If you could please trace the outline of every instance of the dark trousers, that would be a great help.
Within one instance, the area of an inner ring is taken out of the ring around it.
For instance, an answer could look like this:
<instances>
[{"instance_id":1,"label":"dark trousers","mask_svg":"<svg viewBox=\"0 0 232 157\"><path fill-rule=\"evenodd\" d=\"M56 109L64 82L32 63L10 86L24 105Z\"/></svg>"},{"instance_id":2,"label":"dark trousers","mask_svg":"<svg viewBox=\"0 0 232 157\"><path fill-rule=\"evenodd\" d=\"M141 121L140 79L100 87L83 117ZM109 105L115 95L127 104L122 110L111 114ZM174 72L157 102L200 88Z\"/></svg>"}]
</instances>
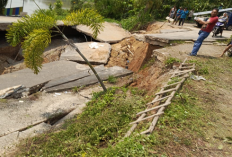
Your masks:
<instances>
[{"instance_id":1,"label":"dark trousers","mask_svg":"<svg viewBox=\"0 0 232 157\"><path fill-rule=\"evenodd\" d=\"M182 26L184 24L185 20L185 18L181 18L179 22L179 26L180 26L182 22Z\"/></svg>"}]
</instances>

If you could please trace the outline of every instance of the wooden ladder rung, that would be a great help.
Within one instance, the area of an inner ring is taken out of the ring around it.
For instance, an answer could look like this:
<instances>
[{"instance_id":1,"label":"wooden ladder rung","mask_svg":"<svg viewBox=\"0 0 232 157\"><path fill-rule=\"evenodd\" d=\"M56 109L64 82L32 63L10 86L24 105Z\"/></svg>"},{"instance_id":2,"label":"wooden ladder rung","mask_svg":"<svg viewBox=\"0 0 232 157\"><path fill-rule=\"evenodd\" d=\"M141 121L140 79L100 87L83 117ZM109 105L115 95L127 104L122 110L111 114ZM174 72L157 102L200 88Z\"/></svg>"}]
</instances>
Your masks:
<instances>
[{"instance_id":1,"label":"wooden ladder rung","mask_svg":"<svg viewBox=\"0 0 232 157\"><path fill-rule=\"evenodd\" d=\"M177 88L174 88L166 90L156 93L155 95L158 95L166 93L173 91L177 90L175 89Z\"/></svg>"},{"instance_id":2,"label":"wooden ladder rung","mask_svg":"<svg viewBox=\"0 0 232 157\"><path fill-rule=\"evenodd\" d=\"M168 85L164 86L163 88L164 88L176 85L182 82L180 80L179 82Z\"/></svg>"},{"instance_id":3,"label":"wooden ladder rung","mask_svg":"<svg viewBox=\"0 0 232 157\"><path fill-rule=\"evenodd\" d=\"M148 109L144 111L142 111L136 114L136 115L140 115L144 113L149 112L156 109L163 107L165 107L171 104L171 102L167 102L169 103L163 103L165 104L161 105Z\"/></svg>"},{"instance_id":4,"label":"wooden ladder rung","mask_svg":"<svg viewBox=\"0 0 232 157\"><path fill-rule=\"evenodd\" d=\"M182 65L193 65L193 63L182 63Z\"/></svg>"},{"instance_id":5,"label":"wooden ladder rung","mask_svg":"<svg viewBox=\"0 0 232 157\"><path fill-rule=\"evenodd\" d=\"M183 75L187 73L195 70L196 69L192 69L187 71L181 72L178 74L177 72L174 76L170 77L172 78Z\"/></svg>"},{"instance_id":6,"label":"wooden ladder rung","mask_svg":"<svg viewBox=\"0 0 232 157\"><path fill-rule=\"evenodd\" d=\"M179 71L173 73L173 74L186 73L196 70L194 69L189 69L187 70L182 70L184 71L179 70Z\"/></svg>"},{"instance_id":7,"label":"wooden ladder rung","mask_svg":"<svg viewBox=\"0 0 232 157\"><path fill-rule=\"evenodd\" d=\"M147 119L152 118L156 116L162 115L164 112L161 113L152 115L142 119L129 123L132 124L138 123Z\"/></svg>"},{"instance_id":8,"label":"wooden ladder rung","mask_svg":"<svg viewBox=\"0 0 232 157\"><path fill-rule=\"evenodd\" d=\"M148 105L155 103L170 97L171 95L164 97L153 101L147 104Z\"/></svg>"},{"instance_id":9,"label":"wooden ladder rung","mask_svg":"<svg viewBox=\"0 0 232 157\"><path fill-rule=\"evenodd\" d=\"M180 67L180 69L187 69L195 67L193 66L188 66L184 67Z\"/></svg>"}]
</instances>

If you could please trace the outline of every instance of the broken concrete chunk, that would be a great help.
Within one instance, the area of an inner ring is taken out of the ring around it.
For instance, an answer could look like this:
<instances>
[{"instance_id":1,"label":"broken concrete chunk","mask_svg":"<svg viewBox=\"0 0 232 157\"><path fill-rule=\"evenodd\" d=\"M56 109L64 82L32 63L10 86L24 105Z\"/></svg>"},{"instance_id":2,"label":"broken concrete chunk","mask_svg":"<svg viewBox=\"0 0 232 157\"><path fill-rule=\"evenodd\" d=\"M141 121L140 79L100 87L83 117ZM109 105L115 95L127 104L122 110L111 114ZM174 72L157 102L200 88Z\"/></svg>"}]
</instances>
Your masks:
<instances>
[{"instance_id":1,"label":"broken concrete chunk","mask_svg":"<svg viewBox=\"0 0 232 157\"><path fill-rule=\"evenodd\" d=\"M117 24L105 22L103 25L104 26L103 31L101 31L99 35L98 35L96 40L109 43L116 43L126 38L130 37L130 33L119 26L115 25ZM93 31L88 27L84 25L79 25L77 26L76 27L77 31L81 32L89 36L93 37Z\"/></svg>"},{"instance_id":2,"label":"broken concrete chunk","mask_svg":"<svg viewBox=\"0 0 232 157\"><path fill-rule=\"evenodd\" d=\"M84 42L86 43L77 43L75 44L83 55L85 56L90 63L95 64L105 64L107 63L110 56L111 50L111 45L107 43L98 43L94 45L90 45L94 43L88 42ZM70 46L68 46L65 50L65 52L61 54L60 60L67 60L74 61L80 63L85 63L84 59ZM90 48L93 47L95 48Z\"/></svg>"},{"instance_id":3,"label":"broken concrete chunk","mask_svg":"<svg viewBox=\"0 0 232 157\"><path fill-rule=\"evenodd\" d=\"M15 86L1 90L0 91L0 99L7 98L7 97L17 93L17 91L21 90L21 89L25 87L21 85L16 85L18 86Z\"/></svg>"}]
</instances>

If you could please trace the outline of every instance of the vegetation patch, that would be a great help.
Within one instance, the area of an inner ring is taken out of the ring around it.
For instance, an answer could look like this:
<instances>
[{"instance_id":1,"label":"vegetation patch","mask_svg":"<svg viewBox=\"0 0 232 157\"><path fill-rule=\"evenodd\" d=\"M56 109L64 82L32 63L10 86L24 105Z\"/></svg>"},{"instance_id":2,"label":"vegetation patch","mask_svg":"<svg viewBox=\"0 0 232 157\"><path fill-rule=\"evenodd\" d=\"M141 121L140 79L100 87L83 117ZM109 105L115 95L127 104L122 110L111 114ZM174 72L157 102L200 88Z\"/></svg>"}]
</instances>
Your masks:
<instances>
[{"instance_id":1,"label":"vegetation patch","mask_svg":"<svg viewBox=\"0 0 232 157\"><path fill-rule=\"evenodd\" d=\"M169 42L171 43L169 44L184 44L186 42L183 40L174 40Z\"/></svg>"},{"instance_id":2,"label":"vegetation patch","mask_svg":"<svg viewBox=\"0 0 232 157\"><path fill-rule=\"evenodd\" d=\"M117 78L113 76L109 76L108 78L108 82L111 83L116 83L117 82Z\"/></svg>"},{"instance_id":3,"label":"vegetation patch","mask_svg":"<svg viewBox=\"0 0 232 157\"><path fill-rule=\"evenodd\" d=\"M229 91L231 82L227 77L231 78L232 74L232 63L231 59L201 59L189 61L196 63L196 66L207 67L209 74L201 73L208 81L196 81L188 79L184 84L182 89L176 93L172 102L167 108L164 115L161 116L153 133L150 136L144 135L139 136L137 135L144 127L137 127L141 129L136 130L130 137L123 139L124 135L128 131L130 127L129 123L136 120L136 113L145 109L147 101L146 93L136 88L115 88L109 89L106 93L102 92L94 94L92 101L88 103L82 114L77 116L76 118L67 122L59 132L46 133L46 134L27 140L27 142L21 144L17 153L18 156L96 156L133 156L137 157L144 156L208 156L213 153L222 153L221 156L226 156L226 154L231 153L230 146L232 134L228 130L231 124L227 125L226 120L221 124L221 119L228 119L231 117L231 112L225 112L222 117L220 110L222 103L226 104L229 100L224 100L213 93L220 92L219 88ZM178 78L173 78L172 83L180 81ZM217 151L223 149L224 151Z\"/></svg>"},{"instance_id":4,"label":"vegetation patch","mask_svg":"<svg viewBox=\"0 0 232 157\"><path fill-rule=\"evenodd\" d=\"M148 67L152 66L155 62L156 61L154 57L152 58L146 63L142 66L141 70L143 70Z\"/></svg>"},{"instance_id":5,"label":"vegetation patch","mask_svg":"<svg viewBox=\"0 0 232 157\"><path fill-rule=\"evenodd\" d=\"M182 62L178 59L171 57L170 57L166 59L165 64L167 66L173 65L174 63L178 63Z\"/></svg>"},{"instance_id":6,"label":"vegetation patch","mask_svg":"<svg viewBox=\"0 0 232 157\"><path fill-rule=\"evenodd\" d=\"M0 99L0 102L3 103L7 103L7 99Z\"/></svg>"}]
</instances>

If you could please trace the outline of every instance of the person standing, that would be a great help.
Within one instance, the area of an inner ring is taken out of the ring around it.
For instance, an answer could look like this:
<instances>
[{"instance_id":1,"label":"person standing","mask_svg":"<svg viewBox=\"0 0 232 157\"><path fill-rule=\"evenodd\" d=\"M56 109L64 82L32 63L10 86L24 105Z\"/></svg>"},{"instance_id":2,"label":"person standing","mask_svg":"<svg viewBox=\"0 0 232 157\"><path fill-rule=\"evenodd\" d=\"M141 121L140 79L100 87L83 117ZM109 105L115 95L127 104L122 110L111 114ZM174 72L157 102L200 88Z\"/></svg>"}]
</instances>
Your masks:
<instances>
[{"instance_id":1,"label":"person standing","mask_svg":"<svg viewBox=\"0 0 232 157\"><path fill-rule=\"evenodd\" d=\"M222 2L218 8L218 10L223 9L224 6Z\"/></svg>"},{"instance_id":2,"label":"person standing","mask_svg":"<svg viewBox=\"0 0 232 157\"><path fill-rule=\"evenodd\" d=\"M197 40L195 41L192 52L188 55L192 56L196 56L201 46L203 41L208 37L210 33L213 29L215 25L218 21L218 19L217 15L219 10L217 8L213 9L211 13L211 17L206 21L204 21L197 19L196 21L203 25L202 29L198 32L199 36Z\"/></svg>"},{"instance_id":3,"label":"person standing","mask_svg":"<svg viewBox=\"0 0 232 157\"><path fill-rule=\"evenodd\" d=\"M169 17L173 19L177 9L176 10L176 6L175 6L170 10ZM170 20L168 20L169 22L170 24Z\"/></svg>"},{"instance_id":4,"label":"person standing","mask_svg":"<svg viewBox=\"0 0 232 157\"><path fill-rule=\"evenodd\" d=\"M182 7L180 7L180 8L177 12L176 16L172 24L176 24L178 22L183 11Z\"/></svg>"},{"instance_id":5,"label":"person standing","mask_svg":"<svg viewBox=\"0 0 232 157\"><path fill-rule=\"evenodd\" d=\"M188 17L188 22L191 21L192 18L194 13L194 9L190 10Z\"/></svg>"},{"instance_id":6,"label":"person standing","mask_svg":"<svg viewBox=\"0 0 232 157\"><path fill-rule=\"evenodd\" d=\"M181 15L181 17L179 22L179 26L180 26L182 22L182 27L184 23L187 15L189 12L187 9L188 8L185 8Z\"/></svg>"}]
</instances>

